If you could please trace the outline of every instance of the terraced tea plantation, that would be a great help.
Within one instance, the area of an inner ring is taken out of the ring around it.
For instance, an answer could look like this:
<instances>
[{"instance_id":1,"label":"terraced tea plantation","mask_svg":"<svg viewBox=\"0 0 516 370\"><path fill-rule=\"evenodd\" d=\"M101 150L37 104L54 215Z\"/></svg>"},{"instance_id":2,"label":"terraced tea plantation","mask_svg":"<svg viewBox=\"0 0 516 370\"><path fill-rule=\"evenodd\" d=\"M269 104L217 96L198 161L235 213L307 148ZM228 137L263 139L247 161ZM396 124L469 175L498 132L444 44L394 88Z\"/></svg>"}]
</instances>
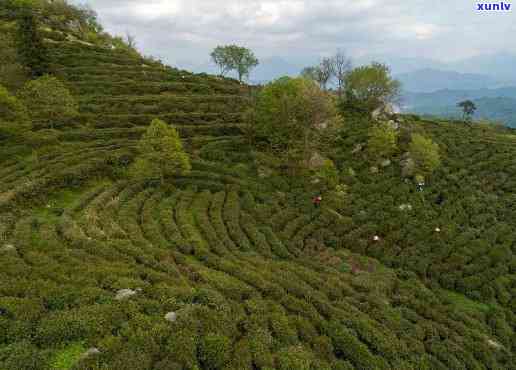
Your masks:
<instances>
[{"instance_id":1,"label":"terraced tea plantation","mask_svg":"<svg viewBox=\"0 0 516 370\"><path fill-rule=\"evenodd\" d=\"M35 122L33 141L2 141L0 165L0 369L176 369L224 369L333 370L356 369L516 369L516 281L516 135L512 131L404 117L403 131L429 134L443 149L443 164L422 193L416 191L414 183L401 179L399 161L373 174L365 154L353 148L367 138L367 123L348 117L333 158L349 188L346 205L313 208L311 186L283 175L262 176L245 136L244 113L249 104L250 88L233 80L179 71L129 52L69 39L63 32L55 30L45 33L51 59L50 71L67 85L79 103L80 116L49 131L52 122ZM192 159L192 171L162 183L131 180L123 174L136 155L137 141L155 117L176 126Z\"/></svg>"}]
</instances>

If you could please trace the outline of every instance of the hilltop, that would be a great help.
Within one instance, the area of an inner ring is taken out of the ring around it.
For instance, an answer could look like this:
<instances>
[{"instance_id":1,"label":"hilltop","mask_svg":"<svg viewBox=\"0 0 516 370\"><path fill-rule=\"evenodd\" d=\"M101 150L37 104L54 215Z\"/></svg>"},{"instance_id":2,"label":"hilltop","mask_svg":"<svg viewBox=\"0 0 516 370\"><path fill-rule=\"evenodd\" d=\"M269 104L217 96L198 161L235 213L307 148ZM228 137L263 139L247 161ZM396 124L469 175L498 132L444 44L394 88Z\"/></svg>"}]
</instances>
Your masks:
<instances>
[{"instance_id":1,"label":"hilltop","mask_svg":"<svg viewBox=\"0 0 516 370\"><path fill-rule=\"evenodd\" d=\"M69 120L33 122L30 133L1 136L0 159L0 369L305 369L514 369L516 348L516 229L516 134L513 130L486 125L472 126L453 121L425 120L413 115L396 115L388 119L399 132L401 150L381 167L372 162L365 149L373 119L342 103L343 126L325 155L331 158L346 189L346 204L325 203L315 211L311 200L318 188L310 178L285 173L281 167L268 163L248 140L248 113L256 89L231 79L179 70L142 55L121 40L103 32L93 16L73 12L63 21L62 8L51 8L38 26L48 53L48 73L60 80L78 102L78 114ZM124 175L138 154L137 143L156 117L177 128L192 163L192 172L161 183L135 180ZM442 150L442 164L420 193L412 180L402 175L409 137L416 132L431 138ZM14 34L19 18L6 11L0 24ZM15 82L8 88L14 96L19 88Z\"/></svg>"}]
</instances>

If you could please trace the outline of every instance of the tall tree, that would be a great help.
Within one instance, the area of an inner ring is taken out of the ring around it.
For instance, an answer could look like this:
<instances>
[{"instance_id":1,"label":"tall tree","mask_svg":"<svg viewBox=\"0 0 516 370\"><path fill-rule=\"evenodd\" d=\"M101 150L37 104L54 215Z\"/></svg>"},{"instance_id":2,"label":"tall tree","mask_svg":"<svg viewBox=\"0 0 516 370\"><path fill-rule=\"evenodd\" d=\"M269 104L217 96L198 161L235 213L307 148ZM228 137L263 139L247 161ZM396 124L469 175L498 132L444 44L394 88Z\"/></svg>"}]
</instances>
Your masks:
<instances>
[{"instance_id":1,"label":"tall tree","mask_svg":"<svg viewBox=\"0 0 516 370\"><path fill-rule=\"evenodd\" d=\"M234 45L229 45L227 46L217 46L211 54L212 59L219 68L222 76L223 76L230 71L234 70L237 74L240 82L249 77L250 71L259 64L258 60L250 49Z\"/></svg>"},{"instance_id":2,"label":"tall tree","mask_svg":"<svg viewBox=\"0 0 516 370\"><path fill-rule=\"evenodd\" d=\"M323 90L327 90L327 86L333 75L334 74L333 65L331 58L323 58L321 61L320 65L317 67L316 72L317 80Z\"/></svg>"},{"instance_id":3,"label":"tall tree","mask_svg":"<svg viewBox=\"0 0 516 370\"><path fill-rule=\"evenodd\" d=\"M457 104L457 106L463 110L463 120L466 122L471 122L473 116L477 108L473 101L469 100L465 100Z\"/></svg>"},{"instance_id":4,"label":"tall tree","mask_svg":"<svg viewBox=\"0 0 516 370\"><path fill-rule=\"evenodd\" d=\"M64 84L56 78L46 75L35 80L29 81L21 90L19 94L20 97L27 107L30 107L29 113L33 121L45 122L49 123L51 128L58 122L74 117L78 112L78 105L76 101Z\"/></svg>"},{"instance_id":5,"label":"tall tree","mask_svg":"<svg viewBox=\"0 0 516 370\"><path fill-rule=\"evenodd\" d=\"M396 130L387 123L381 123L372 127L369 132L369 138L367 146L369 152L373 157L378 158L387 158L396 152L397 148L397 139L398 135Z\"/></svg>"},{"instance_id":6,"label":"tall tree","mask_svg":"<svg viewBox=\"0 0 516 370\"><path fill-rule=\"evenodd\" d=\"M417 173L422 176L429 175L440 166L441 162L439 151L439 146L430 139L418 134L413 134L409 146L409 151L415 163Z\"/></svg>"},{"instance_id":7,"label":"tall tree","mask_svg":"<svg viewBox=\"0 0 516 370\"><path fill-rule=\"evenodd\" d=\"M284 77L269 84L262 90L258 98L256 130L258 138L268 143L269 149L275 156L284 160L291 166L307 163L315 149L319 148L326 132L341 124L341 119L337 112L334 99L328 94L320 89L315 82L302 78L292 78Z\"/></svg>"},{"instance_id":8,"label":"tall tree","mask_svg":"<svg viewBox=\"0 0 516 370\"><path fill-rule=\"evenodd\" d=\"M343 52L339 50L331 59L332 65L332 71L335 78L337 82L337 85L339 97L342 97L342 95L346 78L352 69L352 64L351 59L348 58Z\"/></svg>"},{"instance_id":9,"label":"tall tree","mask_svg":"<svg viewBox=\"0 0 516 370\"><path fill-rule=\"evenodd\" d=\"M229 72L234 69L233 61L230 57L230 53L228 51L227 47L221 46L217 46L210 55L213 61L219 68L220 72L220 76L225 76Z\"/></svg>"},{"instance_id":10,"label":"tall tree","mask_svg":"<svg viewBox=\"0 0 516 370\"><path fill-rule=\"evenodd\" d=\"M188 174L191 170L191 166L189 156L184 150L180 137L176 129L159 119L154 119L140 140L138 146L139 155L133 165L132 172L133 176L142 179L160 179L161 183L168 177Z\"/></svg>"},{"instance_id":11,"label":"tall tree","mask_svg":"<svg viewBox=\"0 0 516 370\"><path fill-rule=\"evenodd\" d=\"M334 64L331 58L325 58L316 66L312 66L306 67L300 73L301 77L314 81L318 83L321 89L326 90L329 82L334 74Z\"/></svg>"},{"instance_id":12,"label":"tall tree","mask_svg":"<svg viewBox=\"0 0 516 370\"><path fill-rule=\"evenodd\" d=\"M401 83L391 77L390 70L386 65L375 62L368 66L362 66L354 69L345 77L345 89L347 99L352 101L361 106L367 110L372 111L386 104L398 102L401 92Z\"/></svg>"},{"instance_id":13,"label":"tall tree","mask_svg":"<svg viewBox=\"0 0 516 370\"><path fill-rule=\"evenodd\" d=\"M25 107L16 97L11 95L1 84L0 86L0 135L3 133L12 134L16 134L29 128L29 120L27 111Z\"/></svg>"},{"instance_id":14,"label":"tall tree","mask_svg":"<svg viewBox=\"0 0 516 370\"><path fill-rule=\"evenodd\" d=\"M18 45L18 52L21 60L24 65L29 68L33 77L40 77L48 71L48 59L47 50L44 44L38 29L38 22L36 13L29 7L24 7L21 11L19 16Z\"/></svg>"}]
</instances>

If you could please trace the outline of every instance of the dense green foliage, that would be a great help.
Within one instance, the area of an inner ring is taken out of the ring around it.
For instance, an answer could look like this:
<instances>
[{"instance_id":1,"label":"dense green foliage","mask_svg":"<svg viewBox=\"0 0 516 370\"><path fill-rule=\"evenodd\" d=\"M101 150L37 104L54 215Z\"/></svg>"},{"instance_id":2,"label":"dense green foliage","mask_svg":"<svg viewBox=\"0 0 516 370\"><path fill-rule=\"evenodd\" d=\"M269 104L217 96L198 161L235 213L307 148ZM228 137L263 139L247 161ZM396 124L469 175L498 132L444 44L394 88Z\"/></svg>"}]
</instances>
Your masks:
<instances>
[{"instance_id":1,"label":"dense green foliage","mask_svg":"<svg viewBox=\"0 0 516 370\"><path fill-rule=\"evenodd\" d=\"M30 70L33 77L38 77L43 75L48 72L48 59L45 45L43 43L42 37L39 30L37 16L30 8L25 8L21 13L18 22L19 27L18 34L18 52L21 62Z\"/></svg>"},{"instance_id":2,"label":"dense green foliage","mask_svg":"<svg viewBox=\"0 0 516 370\"><path fill-rule=\"evenodd\" d=\"M368 150L374 158L388 158L397 151L397 138L398 134L396 130L391 126L387 123L383 123L374 126L370 129L368 142L367 145Z\"/></svg>"},{"instance_id":3,"label":"dense green foliage","mask_svg":"<svg viewBox=\"0 0 516 370\"><path fill-rule=\"evenodd\" d=\"M419 134L413 134L409 147L409 151L415 162L416 167L416 171L420 176L429 175L437 169L441 163L439 151L439 146L431 140Z\"/></svg>"},{"instance_id":4,"label":"dense green foliage","mask_svg":"<svg viewBox=\"0 0 516 370\"><path fill-rule=\"evenodd\" d=\"M251 71L254 68L259 64L258 60L250 49L234 45L229 45L225 46L219 46L215 48L211 54L211 57L214 63L220 68L221 76L224 76L227 72L234 71L237 73L239 81L241 82L246 78L248 78Z\"/></svg>"},{"instance_id":5,"label":"dense green foliage","mask_svg":"<svg viewBox=\"0 0 516 370\"><path fill-rule=\"evenodd\" d=\"M29 112L33 121L39 123L46 122L53 128L55 124L74 118L78 114L77 110L78 106L76 101L64 84L56 78L48 75L46 75L37 79L29 81L20 91L19 96L26 106L30 107Z\"/></svg>"},{"instance_id":6,"label":"dense green foliage","mask_svg":"<svg viewBox=\"0 0 516 370\"><path fill-rule=\"evenodd\" d=\"M291 78L285 77L270 83L262 89L258 97L256 112L256 135L267 143L269 151L288 164L294 164L309 160L313 152L321 147L324 137L341 125L341 120L337 113L335 102L332 97L318 87L313 81L302 78Z\"/></svg>"},{"instance_id":7,"label":"dense green foliage","mask_svg":"<svg viewBox=\"0 0 516 370\"><path fill-rule=\"evenodd\" d=\"M384 104L389 103L393 103L397 101L400 95L400 91L401 87L399 82L391 77L389 68L385 65L378 63L372 63L371 65L358 67L346 75L345 82L345 90L347 99L367 110L372 111Z\"/></svg>"},{"instance_id":8,"label":"dense green foliage","mask_svg":"<svg viewBox=\"0 0 516 370\"><path fill-rule=\"evenodd\" d=\"M24 141L2 138L0 163L0 369L216 369L233 370L256 369L433 369L514 369L516 348L516 272L514 220L516 216L516 135L512 131L404 116L396 135L398 150L389 153L392 164L372 174L370 150L357 150L367 145L374 124L368 117L343 108L343 122L330 144L317 147L327 159L315 176L288 176L243 136L245 112L249 109L248 94L238 81L176 70L142 57L87 27L84 34L63 24L55 12L53 29L44 31L51 73L69 89L78 102L78 116L51 131L47 122L36 122ZM264 89L257 108L256 121L265 113L275 126L268 133L285 129L273 112L284 112L287 118L325 123L312 113L332 99L302 80L283 80ZM192 170L167 176L163 182L129 179L124 174L140 157L153 156L154 141L162 154L163 143L171 143L172 153L188 153ZM413 181L401 179L401 160L405 153L434 171L424 191L417 193ZM1 95L10 108L20 106L5 90ZM169 133L172 140L155 139L154 130ZM314 194L323 194L321 208L311 205ZM333 107L325 118L338 117ZM130 289L129 296L119 297L122 289ZM298 135L299 125L285 135ZM179 134L185 144L180 151Z\"/></svg>"},{"instance_id":9,"label":"dense green foliage","mask_svg":"<svg viewBox=\"0 0 516 370\"><path fill-rule=\"evenodd\" d=\"M18 133L28 128L29 122L28 114L26 108L16 97L11 95L4 87L0 85L0 134L13 133Z\"/></svg>"},{"instance_id":10,"label":"dense green foliage","mask_svg":"<svg viewBox=\"0 0 516 370\"><path fill-rule=\"evenodd\" d=\"M177 175L185 175L189 173L191 169L190 161L188 156L184 151L180 138L175 128L158 119L154 119L143 135L138 144L139 155L133 166L134 176L141 179L160 179L163 184L165 178Z\"/></svg>"}]
</instances>

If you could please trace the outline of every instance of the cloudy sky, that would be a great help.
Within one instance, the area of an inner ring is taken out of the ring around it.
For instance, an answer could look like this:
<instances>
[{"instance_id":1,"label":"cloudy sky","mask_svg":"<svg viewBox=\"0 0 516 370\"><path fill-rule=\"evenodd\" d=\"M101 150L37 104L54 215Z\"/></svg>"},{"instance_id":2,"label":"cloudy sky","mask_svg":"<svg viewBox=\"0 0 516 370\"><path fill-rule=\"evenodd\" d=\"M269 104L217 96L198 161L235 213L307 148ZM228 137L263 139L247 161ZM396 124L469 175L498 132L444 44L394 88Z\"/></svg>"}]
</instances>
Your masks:
<instances>
[{"instance_id":1,"label":"cloudy sky","mask_svg":"<svg viewBox=\"0 0 516 370\"><path fill-rule=\"evenodd\" d=\"M220 44L235 43L244 45L253 49L259 58L280 57L292 63L301 64L307 60L316 59L341 48L356 59L371 56L393 55L410 58L426 58L445 62L482 54L505 52L516 53L516 43L512 41L516 30L516 10L506 13L498 12L487 14L477 12L477 1L465 0L223 0L73 0L74 3L87 3L96 10L107 31L117 34L131 33L136 36L138 47L144 54L157 56L169 63L183 66L203 64L208 61L211 49Z\"/></svg>"}]
</instances>

